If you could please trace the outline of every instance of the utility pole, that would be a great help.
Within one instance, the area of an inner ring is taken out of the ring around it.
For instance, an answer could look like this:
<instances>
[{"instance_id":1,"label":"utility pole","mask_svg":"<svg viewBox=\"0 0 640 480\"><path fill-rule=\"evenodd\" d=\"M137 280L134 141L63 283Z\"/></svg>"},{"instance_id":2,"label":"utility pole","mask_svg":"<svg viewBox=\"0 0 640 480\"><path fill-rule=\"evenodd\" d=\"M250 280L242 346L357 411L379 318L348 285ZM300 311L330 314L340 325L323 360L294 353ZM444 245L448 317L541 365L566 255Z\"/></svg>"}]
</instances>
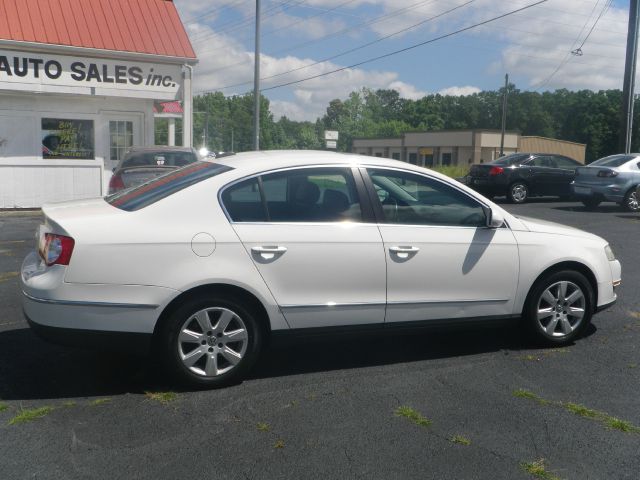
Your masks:
<instances>
[{"instance_id":1,"label":"utility pole","mask_svg":"<svg viewBox=\"0 0 640 480\"><path fill-rule=\"evenodd\" d=\"M630 153L631 147L633 118L634 100L634 89L636 66L638 38L639 4L640 0L630 0L630 5L625 66L623 90L620 148L625 153Z\"/></svg>"},{"instance_id":2,"label":"utility pole","mask_svg":"<svg viewBox=\"0 0 640 480\"><path fill-rule=\"evenodd\" d=\"M502 109L501 137L500 150L500 157L504 156L504 142L506 126L507 105L508 87L508 79L509 77L507 73L505 76L505 84L503 96Z\"/></svg>"},{"instance_id":3,"label":"utility pole","mask_svg":"<svg viewBox=\"0 0 640 480\"><path fill-rule=\"evenodd\" d=\"M254 63L254 150L260 150L260 0L256 0L255 38Z\"/></svg>"}]
</instances>

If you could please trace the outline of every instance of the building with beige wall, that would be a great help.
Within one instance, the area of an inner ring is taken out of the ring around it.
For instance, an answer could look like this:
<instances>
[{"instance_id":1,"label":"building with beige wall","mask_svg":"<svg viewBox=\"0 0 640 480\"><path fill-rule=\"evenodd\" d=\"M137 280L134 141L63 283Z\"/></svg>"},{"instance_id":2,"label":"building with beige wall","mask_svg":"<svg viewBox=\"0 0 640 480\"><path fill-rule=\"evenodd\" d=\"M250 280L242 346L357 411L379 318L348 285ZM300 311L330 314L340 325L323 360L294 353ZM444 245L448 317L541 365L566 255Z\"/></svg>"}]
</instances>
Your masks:
<instances>
[{"instance_id":1,"label":"building with beige wall","mask_svg":"<svg viewBox=\"0 0 640 480\"><path fill-rule=\"evenodd\" d=\"M497 159L500 155L501 132L496 130L451 130L427 132L407 132L402 137L388 138L354 138L352 145L352 153L395 159L426 167L454 165L468 165L474 163L487 163ZM541 137L524 137L516 132L506 132L504 140L504 154L519 152L554 153L566 155L584 163L585 145Z\"/></svg>"}]
</instances>

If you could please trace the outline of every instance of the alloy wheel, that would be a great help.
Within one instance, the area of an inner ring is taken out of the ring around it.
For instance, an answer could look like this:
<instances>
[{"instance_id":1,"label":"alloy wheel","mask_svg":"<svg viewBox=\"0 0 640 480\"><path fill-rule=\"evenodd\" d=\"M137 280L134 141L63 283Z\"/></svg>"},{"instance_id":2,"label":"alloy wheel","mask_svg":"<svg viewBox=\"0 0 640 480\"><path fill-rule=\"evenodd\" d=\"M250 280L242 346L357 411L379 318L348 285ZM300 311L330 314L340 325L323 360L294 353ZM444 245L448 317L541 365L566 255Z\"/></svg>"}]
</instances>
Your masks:
<instances>
[{"instance_id":1,"label":"alloy wheel","mask_svg":"<svg viewBox=\"0 0 640 480\"><path fill-rule=\"evenodd\" d=\"M244 357L247 351L248 339L247 328L241 317L231 310L220 307L212 307L198 311L187 319L181 327L178 337L178 354L184 366L192 372L203 377L215 377L227 373L238 365Z\"/></svg>"},{"instance_id":2,"label":"alloy wheel","mask_svg":"<svg viewBox=\"0 0 640 480\"><path fill-rule=\"evenodd\" d=\"M545 289L538 300L537 307L537 319L539 326L546 335L550 337L560 338L568 336L580 326L585 315L586 301L585 295L581 288L575 283L568 281L559 281L551 285Z\"/></svg>"},{"instance_id":3,"label":"alloy wheel","mask_svg":"<svg viewBox=\"0 0 640 480\"><path fill-rule=\"evenodd\" d=\"M626 201L626 205L627 209L634 212L639 210L640 209L640 205L639 200L637 195L637 191L633 191L633 192L629 194Z\"/></svg>"},{"instance_id":4,"label":"alloy wheel","mask_svg":"<svg viewBox=\"0 0 640 480\"><path fill-rule=\"evenodd\" d=\"M514 202L519 203L524 202L526 199L528 194L527 187L523 184L519 183L511 186L511 196Z\"/></svg>"}]
</instances>

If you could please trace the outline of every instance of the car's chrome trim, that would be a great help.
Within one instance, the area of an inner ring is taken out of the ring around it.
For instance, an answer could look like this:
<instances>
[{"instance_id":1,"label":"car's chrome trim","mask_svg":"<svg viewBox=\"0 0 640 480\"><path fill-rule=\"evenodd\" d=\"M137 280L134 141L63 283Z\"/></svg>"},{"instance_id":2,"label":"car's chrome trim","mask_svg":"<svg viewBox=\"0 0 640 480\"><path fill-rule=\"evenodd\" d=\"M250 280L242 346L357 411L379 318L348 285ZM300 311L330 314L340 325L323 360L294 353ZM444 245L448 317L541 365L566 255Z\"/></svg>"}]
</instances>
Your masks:
<instances>
[{"instance_id":1,"label":"car's chrome trim","mask_svg":"<svg viewBox=\"0 0 640 480\"><path fill-rule=\"evenodd\" d=\"M316 308L327 308L360 307L366 307L385 306L387 302L347 302L343 303L331 302L325 302L327 303L313 304L292 304L280 305L280 309L293 309Z\"/></svg>"},{"instance_id":2,"label":"car's chrome trim","mask_svg":"<svg viewBox=\"0 0 640 480\"><path fill-rule=\"evenodd\" d=\"M509 299L461 299L457 300L437 300L415 301L390 301L386 303L391 306L412 305L435 304L445 304L468 303L505 303L509 301Z\"/></svg>"},{"instance_id":3,"label":"car's chrome trim","mask_svg":"<svg viewBox=\"0 0 640 480\"><path fill-rule=\"evenodd\" d=\"M416 301L400 301L378 302L348 302L342 303L332 302L309 304L292 304L280 305L280 309L293 309L316 308L338 308L359 307L390 306L396 306L427 305L432 304L436 305L443 304L468 303L505 303L509 301L509 299L479 299L475 300L469 299L463 299L461 300L438 300Z\"/></svg>"},{"instance_id":4,"label":"car's chrome trim","mask_svg":"<svg viewBox=\"0 0 640 480\"><path fill-rule=\"evenodd\" d=\"M76 306L103 307L138 309L155 309L159 307L159 305L145 304L118 303L104 302L78 301L62 300L46 299L35 297L23 291L23 295L27 298L38 303L59 305Z\"/></svg>"}]
</instances>

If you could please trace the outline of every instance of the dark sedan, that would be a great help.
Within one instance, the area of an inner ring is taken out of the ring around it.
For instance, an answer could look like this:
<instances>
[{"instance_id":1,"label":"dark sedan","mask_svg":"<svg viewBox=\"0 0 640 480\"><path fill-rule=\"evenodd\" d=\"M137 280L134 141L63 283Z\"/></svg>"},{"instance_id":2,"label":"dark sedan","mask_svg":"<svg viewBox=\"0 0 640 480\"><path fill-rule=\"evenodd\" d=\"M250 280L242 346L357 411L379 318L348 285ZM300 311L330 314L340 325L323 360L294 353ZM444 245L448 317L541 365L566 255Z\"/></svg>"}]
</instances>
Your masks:
<instances>
[{"instance_id":1,"label":"dark sedan","mask_svg":"<svg viewBox=\"0 0 640 480\"><path fill-rule=\"evenodd\" d=\"M500 158L490 163L473 165L467 178L467 185L488 197L507 195L507 199L513 203L525 203L530 196L552 196L571 197L570 183L574 180L576 168L583 165L577 161L564 156L552 154L514 153Z\"/></svg>"},{"instance_id":2,"label":"dark sedan","mask_svg":"<svg viewBox=\"0 0 640 480\"><path fill-rule=\"evenodd\" d=\"M138 185L159 176L198 160L197 154L193 148L157 146L159 147L134 147L129 150L114 170L109 185L109 194Z\"/></svg>"}]
</instances>

